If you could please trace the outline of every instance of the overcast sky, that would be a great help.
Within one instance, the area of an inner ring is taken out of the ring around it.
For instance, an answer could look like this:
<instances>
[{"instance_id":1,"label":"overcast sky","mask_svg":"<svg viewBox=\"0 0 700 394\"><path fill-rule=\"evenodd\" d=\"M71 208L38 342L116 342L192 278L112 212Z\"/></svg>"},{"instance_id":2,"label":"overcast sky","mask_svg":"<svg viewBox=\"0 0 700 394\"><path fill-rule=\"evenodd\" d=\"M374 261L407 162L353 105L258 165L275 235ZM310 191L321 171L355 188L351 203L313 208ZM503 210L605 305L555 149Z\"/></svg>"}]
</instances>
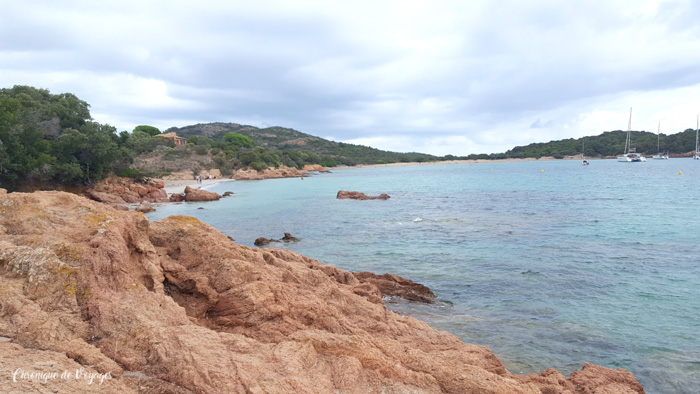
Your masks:
<instances>
[{"instance_id":1,"label":"overcast sky","mask_svg":"<svg viewBox=\"0 0 700 394\"><path fill-rule=\"evenodd\" d=\"M141 123L164 129L200 123L229 122L265 127L284 126L325 138L391 150L460 155L503 152L517 145L590 135L627 128L629 109L633 107L632 129L656 132L659 121L663 133L671 134L696 127L696 115L700 110L700 2L689 0L549 0L305 1L188 1L0 0L0 88L28 85L58 93L71 92L90 104L93 119L129 131Z\"/></svg>"}]
</instances>

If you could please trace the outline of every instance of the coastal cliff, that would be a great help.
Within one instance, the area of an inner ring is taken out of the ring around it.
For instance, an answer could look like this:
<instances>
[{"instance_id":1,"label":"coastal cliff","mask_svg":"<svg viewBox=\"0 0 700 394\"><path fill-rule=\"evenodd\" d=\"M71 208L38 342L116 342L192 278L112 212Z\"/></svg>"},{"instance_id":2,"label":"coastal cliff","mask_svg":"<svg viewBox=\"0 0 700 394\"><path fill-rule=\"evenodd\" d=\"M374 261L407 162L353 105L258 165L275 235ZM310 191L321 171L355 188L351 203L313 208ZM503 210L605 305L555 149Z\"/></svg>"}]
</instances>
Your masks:
<instances>
[{"instance_id":1,"label":"coastal cliff","mask_svg":"<svg viewBox=\"0 0 700 394\"><path fill-rule=\"evenodd\" d=\"M62 192L0 193L0 366L0 386L16 392L54 391L76 393L92 390L107 393L314 393L644 393L632 373L588 364L567 378L553 369L527 376L512 375L488 348L464 343L449 333L434 330L421 321L387 311L378 287L347 272L290 251L278 249L253 249L238 245L210 226L191 217L173 216L154 223L138 212L121 211L79 196Z\"/></svg>"}]
</instances>

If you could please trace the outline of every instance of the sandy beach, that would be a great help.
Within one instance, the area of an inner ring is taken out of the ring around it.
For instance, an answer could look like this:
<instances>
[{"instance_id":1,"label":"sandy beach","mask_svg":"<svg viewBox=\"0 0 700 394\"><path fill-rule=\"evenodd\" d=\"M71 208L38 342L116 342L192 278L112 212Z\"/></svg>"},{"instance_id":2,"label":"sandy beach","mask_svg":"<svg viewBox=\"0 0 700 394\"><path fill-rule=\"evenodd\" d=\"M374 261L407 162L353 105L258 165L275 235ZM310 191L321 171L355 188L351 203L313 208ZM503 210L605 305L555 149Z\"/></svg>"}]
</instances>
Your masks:
<instances>
[{"instance_id":1,"label":"sandy beach","mask_svg":"<svg viewBox=\"0 0 700 394\"><path fill-rule=\"evenodd\" d=\"M378 167L411 166L418 165L427 165L450 164L470 164L485 163L508 162L540 161L542 162L549 161L574 160L581 160L581 155L576 156L569 156L559 159L553 157L529 158L524 158L518 159L514 158L502 159L487 159L465 160L449 160L441 161L419 162L401 162L381 164L361 164L353 166L342 166L344 165L328 168L332 170L337 169L359 168ZM613 158L611 157L599 157L597 158L587 158L587 160L592 160L608 158Z\"/></svg>"}]
</instances>

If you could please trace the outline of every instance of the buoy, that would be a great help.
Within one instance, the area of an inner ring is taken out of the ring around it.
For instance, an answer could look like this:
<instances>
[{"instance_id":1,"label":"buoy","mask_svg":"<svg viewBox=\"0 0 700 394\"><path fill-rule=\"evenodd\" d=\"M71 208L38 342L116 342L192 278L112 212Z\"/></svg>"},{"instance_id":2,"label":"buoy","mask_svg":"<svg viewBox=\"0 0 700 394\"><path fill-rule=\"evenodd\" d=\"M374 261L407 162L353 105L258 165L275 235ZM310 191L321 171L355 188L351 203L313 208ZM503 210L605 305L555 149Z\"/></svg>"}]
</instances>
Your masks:
<instances>
[{"instance_id":1,"label":"buoy","mask_svg":"<svg viewBox=\"0 0 700 394\"><path fill-rule=\"evenodd\" d=\"M682 171L679 171L679 174L682 174Z\"/></svg>"},{"instance_id":2,"label":"buoy","mask_svg":"<svg viewBox=\"0 0 700 394\"><path fill-rule=\"evenodd\" d=\"M544 172L544 170L541 170L541 172Z\"/></svg>"}]
</instances>

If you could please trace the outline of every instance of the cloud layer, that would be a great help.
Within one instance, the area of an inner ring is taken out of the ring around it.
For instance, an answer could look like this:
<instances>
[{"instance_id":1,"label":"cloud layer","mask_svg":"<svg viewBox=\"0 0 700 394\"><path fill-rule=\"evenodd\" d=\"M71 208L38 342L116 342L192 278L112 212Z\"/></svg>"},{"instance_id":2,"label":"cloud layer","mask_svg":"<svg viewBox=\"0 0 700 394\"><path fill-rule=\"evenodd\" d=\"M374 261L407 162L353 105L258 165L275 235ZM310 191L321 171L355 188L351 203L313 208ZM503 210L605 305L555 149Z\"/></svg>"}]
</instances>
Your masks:
<instances>
[{"instance_id":1,"label":"cloud layer","mask_svg":"<svg viewBox=\"0 0 700 394\"><path fill-rule=\"evenodd\" d=\"M127 131L142 123L163 129L203 122L232 122L261 126L280 125L338 141L361 143L388 150L460 155L499 152L527 143L577 137L626 128L629 108L634 107L633 129L655 130L660 120L662 132L675 133L695 126L695 116L700 110L700 33L697 23L700 7L690 0L615 0L580 2L538 1L366 1L344 2L310 1L206 1L96 2L71 0L62 2L37 1L5 4L0 18L0 87L27 85L49 89L52 93L71 92L89 103L94 119Z\"/></svg>"}]
</instances>

